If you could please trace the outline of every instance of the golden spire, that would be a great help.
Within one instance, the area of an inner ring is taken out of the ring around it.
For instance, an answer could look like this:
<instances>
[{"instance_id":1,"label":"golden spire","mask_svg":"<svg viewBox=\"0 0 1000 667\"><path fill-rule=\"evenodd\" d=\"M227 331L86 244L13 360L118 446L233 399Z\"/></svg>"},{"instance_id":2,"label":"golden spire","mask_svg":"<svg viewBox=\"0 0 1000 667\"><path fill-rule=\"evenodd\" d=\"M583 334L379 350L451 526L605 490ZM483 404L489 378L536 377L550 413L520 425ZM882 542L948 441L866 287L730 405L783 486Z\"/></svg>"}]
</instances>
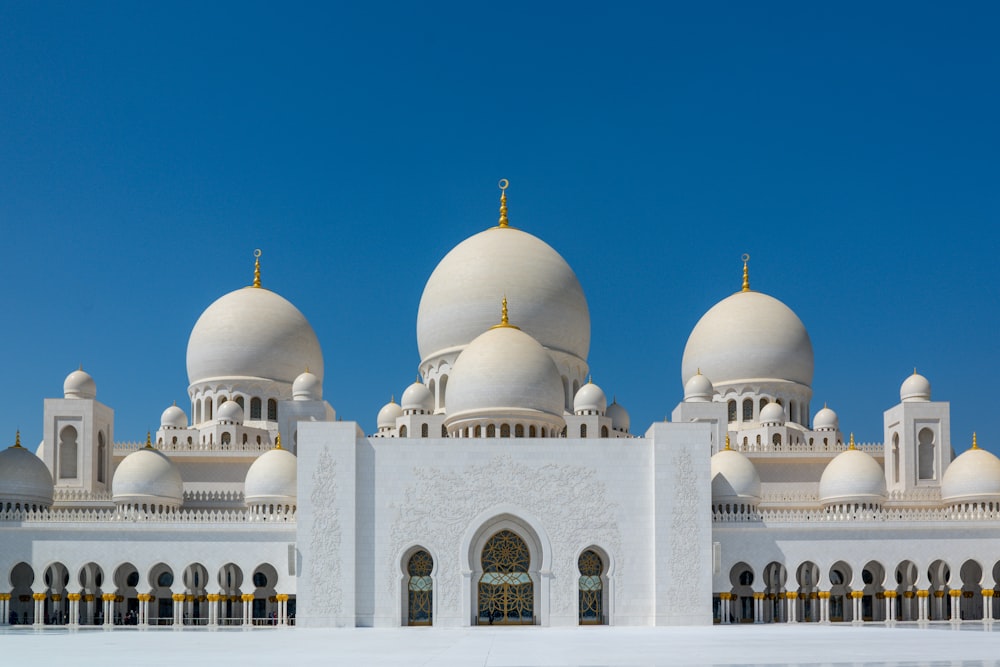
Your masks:
<instances>
[{"instance_id":1,"label":"golden spire","mask_svg":"<svg viewBox=\"0 0 1000 667\"><path fill-rule=\"evenodd\" d=\"M19 448L21 448L20 439L19 428L16 432L16 437L14 447Z\"/></svg>"},{"instance_id":2,"label":"golden spire","mask_svg":"<svg viewBox=\"0 0 1000 667\"><path fill-rule=\"evenodd\" d=\"M975 432L973 434L971 450L972 449L974 450L979 449L977 442L976 434Z\"/></svg>"},{"instance_id":3,"label":"golden spire","mask_svg":"<svg viewBox=\"0 0 1000 667\"><path fill-rule=\"evenodd\" d=\"M588 384L593 384L593 381L592 374L590 374L588 380Z\"/></svg>"},{"instance_id":4,"label":"golden spire","mask_svg":"<svg viewBox=\"0 0 1000 667\"><path fill-rule=\"evenodd\" d=\"M748 272L748 262L751 256L745 252L742 256L743 266L743 271L742 292L746 292L750 291L749 279Z\"/></svg>"},{"instance_id":5,"label":"golden spire","mask_svg":"<svg viewBox=\"0 0 1000 667\"><path fill-rule=\"evenodd\" d=\"M849 449L852 450L856 450L853 431L852 433L850 433Z\"/></svg>"},{"instance_id":6,"label":"golden spire","mask_svg":"<svg viewBox=\"0 0 1000 667\"><path fill-rule=\"evenodd\" d=\"M390 403L391 404L395 403L394 398L394 394L391 394Z\"/></svg>"},{"instance_id":7,"label":"golden spire","mask_svg":"<svg viewBox=\"0 0 1000 667\"><path fill-rule=\"evenodd\" d=\"M275 449L279 450L282 449L281 444L281 440L280 433L276 435L274 450Z\"/></svg>"},{"instance_id":8,"label":"golden spire","mask_svg":"<svg viewBox=\"0 0 1000 667\"><path fill-rule=\"evenodd\" d=\"M498 227L502 228L506 228L509 226L507 214L507 200L505 191L509 185L509 181L506 179L501 179L498 183L498 185L501 190L500 208L499 210L500 214Z\"/></svg>"},{"instance_id":9,"label":"golden spire","mask_svg":"<svg viewBox=\"0 0 1000 667\"><path fill-rule=\"evenodd\" d=\"M261 288L260 265L260 261L259 259L262 253L260 249L256 249L254 252L255 262L254 274L253 287L257 288Z\"/></svg>"},{"instance_id":10,"label":"golden spire","mask_svg":"<svg viewBox=\"0 0 1000 667\"><path fill-rule=\"evenodd\" d=\"M150 449L152 449L151 439L151 435L150 431L147 431L147 438L145 446L145 448Z\"/></svg>"},{"instance_id":11,"label":"golden spire","mask_svg":"<svg viewBox=\"0 0 1000 667\"><path fill-rule=\"evenodd\" d=\"M728 433L729 432L727 432L725 440L725 450L730 450L730 437Z\"/></svg>"},{"instance_id":12,"label":"golden spire","mask_svg":"<svg viewBox=\"0 0 1000 667\"><path fill-rule=\"evenodd\" d=\"M502 297L501 317L501 321L499 325L495 325L490 329L503 328L508 328L519 329L519 328L509 323L508 305L506 296Z\"/></svg>"}]
</instances>

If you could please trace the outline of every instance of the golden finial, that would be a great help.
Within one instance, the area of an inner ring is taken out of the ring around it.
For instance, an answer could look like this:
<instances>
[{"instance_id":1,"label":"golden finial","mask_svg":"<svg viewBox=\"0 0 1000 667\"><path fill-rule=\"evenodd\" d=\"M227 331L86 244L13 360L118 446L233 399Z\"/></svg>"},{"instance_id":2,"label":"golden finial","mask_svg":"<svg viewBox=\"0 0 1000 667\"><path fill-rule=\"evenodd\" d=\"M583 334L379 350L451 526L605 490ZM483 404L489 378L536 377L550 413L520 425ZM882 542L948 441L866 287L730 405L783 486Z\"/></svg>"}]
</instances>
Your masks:
<instances>
[{"instance_id":1,"label":"golden finial","mask_svg":"<svg viewBox=\"0 0 1000 667\"><path fill-rule=\"evenodd\" d=\"M588 378L588 384L593 384L593 380L592 375L591 373Z\"/></svg>"},{"instance_id":2,"label":"golden finial","mask_svg":"<svg viewBox=\"0 0 1000 667\"><path fill-rule=\"evenodd\" d=\"M147 431L147 438L145 446L145 448L150 449L152 449L151 439L151 435L150 431Z\"/></svg>"},{"instance_id":3,"label":"golden finial","mask_svg":"<svg viewBox=\"0 0 1000 667\"><path fill-rule=\"evenodd\" d=\"M725 450L730 450L731 446L730 445L730 437L728 433L728 431L725 438Z\"/></svg>"},{"instance_id":4,"label":"golden finial","mask_svg":"<svg viewBox=\"0 0 1000 667\"><path fill-rule=\"evenodd\" d=\"M506 295L503 296L501 306L501 320L500 324L495 325L490 329L503 328L508 328L519 329L519 328L509 323L508 305Z\"/></svg>"},{"instance_id":5,"label":"golden finial","mask_svg":"<svg viewBox=\"0 0 1000 667\"><path fill-rule=\"evenodd\" d=\"M697 369L696 375L700 375L702 374L699 366Z\"/></svg>"},{"instance_id":6,"label":"golden finial","mask_svg":"<svg viewBox=\"0 0 1000 667\"><path fill-rule=\"evenodd\" d=\"M253 287L257 288L261 288L260 269L260 261L259 259L262 253L259 248L254 251L255 263L254 274Z\"/></svg>"},{"instance_id":7,"label":"golden finial","mask_svg":"<svg viewBox=\"0 0 1000 667\"><path fill-rule=\"evenodd\" d=\"M275 443L275 447L274 448L278 450L282 449L281 444L281 440L280 433L276 435Z\"/></svg>"},{"instance_id":8,"label":"golden finial","mask_svg":"<svg viewBox=\"0 0 1000 667\"><path fill-rule=\"evenodd\" d=\"M16 432L16 437L14 447L19 448L21 448L20 439L19 428Z\"/></svg>"},{"instance_id":9,"label":"golden finial","mask_svg":"<svg viewBox=\"0 0 1000 667\"><path fill-rule=\"evenodd\" d=\"M978 448L976 433L975 432L973 433L972 444L971 449L975 450L980 448Z\"/></svg>"},{"instance_id":10,"label":"golden finial","mask_svg":"<svg viewBox=\"0 0 1000 667\"><path fill-rule=\"evenodd\" d=\"M851 434L850 432L849 449L852 450L856 450L856 448L853 431Z\"/></svg>"},{"instance_id":11,"label":"golden finial","mask_svg":"<svg viewBox=\"0 0 1000 667\"><path fill-rule=\"evenodd\" d=\"M742 256L743 266L743 272L742 291L745 292L751 291L750 290L748 271L748 262L751 256L745 252Z\"/></svg>"},{"instance_id":12,"label":"golden finial","mask_svg":"<svg viewBox=\"0 0 1000 667\"><path fill-rule=\"evenodd\" d=\"M307 365L306 364L304 373L310 373L309 366Z\"/></svg>"},{"instance_id":13,"label":"golden finial","mask_svg":"<svg viewBox=\"0 0 1000 667\"><path fill-rule=\"evenodd\" d=\"M498 185L501 190L499 226L501 228L505 228L509 226L507 214L507 200L505 192L509 185L509 180L504 178L499 180Z\"/></svg>"}]
</instances>

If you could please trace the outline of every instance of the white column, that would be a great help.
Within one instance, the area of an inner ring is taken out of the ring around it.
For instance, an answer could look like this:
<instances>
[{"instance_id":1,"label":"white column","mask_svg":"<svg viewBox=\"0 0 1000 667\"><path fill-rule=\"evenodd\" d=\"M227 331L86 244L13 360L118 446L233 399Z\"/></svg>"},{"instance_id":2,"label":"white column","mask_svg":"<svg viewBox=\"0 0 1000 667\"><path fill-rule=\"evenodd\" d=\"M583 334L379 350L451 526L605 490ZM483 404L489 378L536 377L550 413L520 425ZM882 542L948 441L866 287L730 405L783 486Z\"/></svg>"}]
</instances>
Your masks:
<instances>
[{"instance_id":1,"label":"white column","mask_svg":"<svg viewBox=\"0 0 1000 667\"><path fill-rule=\"evenodd\" d=\"M797 591L790 591L786 593L787 613L787 618L789 623L798 623L798 616L797 603L798 595Z\"/></svg>"},{"instance_id":2,"label":"white column","mask_svg":"<svg viewBox=\"0 0 1000 667\"><path fill-rule=\"evenodd\" d=\"M917 590L918 608L918 622L928 622L928 603L930 591L928 590Z\"/></svg>"},{"instance_id":3,"label":"white column","mask_svg":"<svg viewBox=\"0 0 1000 667\"><path fill-rule=\"evenodd\" d=\"M220 595L215 593L206 594L209 613L208 618L208 623L209 627L218 627L218 612Z\"/></svg>"},{"instance_id":4,"label":"white column","mask_svg":"<svg viewBox=\"0 0 1000 667\"><path fill-rule=\"evenodd\" d=\"M895 605L894 601L896 596L894 591L887 591L884 593L885 609L885 617L887 623L895 623Z\"/></svg>"},{"instance_id":5,"label":"white column","mask_svg":"<svg viewBox=\"0 0 1000 667\"><path fill-rule=\"evenodd\" d=\"M822 623L830 623L830 591L821 591L818 593L820 601L820 618Z\"/></svg>"},{"instance_id":6,"label":"white column","mask_svg":"<svg viewBox=\"0 0 1000 667\"><path fill-rule=\"evenodd\" d=\"M9 602L11 595L8 593L0 594L0 625L8 625L9 617Z\"/></svg>"},{"instance_id":7,"label":"white column","mask_svg":"<svg viewBox=\"0 0 1000 667\"><path fill-rule=\"evenodd\" d=\"M984 624L991 624L993 621L993 605L994 589L983 589L981 593L983 597L983 620Z\"/></svg>"},{"instance_id":8,"label":"white column","mask_svg":"<svg viewBox=\"0 0 1000 667\"><path fill-rule=\"evenodd\" d=\"M39 593L37 592L32 594L33 604L33 625L36 627L42 627L44 624L44 607L45 593Z\"/></svg>"}]
</instances>

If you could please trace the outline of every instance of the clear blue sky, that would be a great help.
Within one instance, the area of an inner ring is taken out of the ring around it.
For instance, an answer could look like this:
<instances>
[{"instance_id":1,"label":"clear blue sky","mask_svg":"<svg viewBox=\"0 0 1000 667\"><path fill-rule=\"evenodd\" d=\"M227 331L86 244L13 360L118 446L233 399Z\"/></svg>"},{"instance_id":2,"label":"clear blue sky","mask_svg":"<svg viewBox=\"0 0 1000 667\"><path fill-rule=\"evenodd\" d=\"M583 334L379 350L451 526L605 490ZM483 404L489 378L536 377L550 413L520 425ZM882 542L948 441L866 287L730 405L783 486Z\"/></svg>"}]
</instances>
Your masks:
<instances>
[{"instance_id":1,"label":"clear blue sky","mask_svg":"<svg viewBox=\"0 0 1000 667\"><path fill-rule=\"evenodd\" d=\"M414 379L418 362L414 321L424 282L449 248L496 222L498 178L510 178L510 222L548 241L575 268L589 301L593 323L590 362L595 380L630 410L635 432L668 414L681 398L680 361L687 335L705 310L740 287L741 253L751 253L752 285L786 302L809 328L816 354L813 413L827 401L860 441L882 440L882 411L898 402L898 385L916 367L932 381L935 399L951 401L953 444L961 452L978 430L980 444L1000 453L996 382L1000 375L1000 233L1000 47L997 3L411 3L110 3L0 3L0 227L4 237L0 298L0 443L12 442L16 427L32 447L42 439L42 398L61 396L63 377L82 363L98 383L98 398L116 410L116 440L140 440L173 401L188 409L185 357L188 333L201 312L218 296L251 282L253 248L263 248L264 284L295 303L316 328L326 359L325 397L344 419L357 420L370 433L379 407Z\"/></svg>"}]
</instances>

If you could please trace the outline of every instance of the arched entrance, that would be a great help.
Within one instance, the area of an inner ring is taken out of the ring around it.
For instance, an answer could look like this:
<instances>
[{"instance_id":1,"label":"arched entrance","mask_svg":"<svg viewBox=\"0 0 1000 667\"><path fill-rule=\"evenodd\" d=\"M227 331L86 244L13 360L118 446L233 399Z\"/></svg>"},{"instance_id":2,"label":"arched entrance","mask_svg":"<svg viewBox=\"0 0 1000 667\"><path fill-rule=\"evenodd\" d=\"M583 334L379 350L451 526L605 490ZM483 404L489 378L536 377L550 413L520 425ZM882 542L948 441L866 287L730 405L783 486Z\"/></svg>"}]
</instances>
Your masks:
<instances>
[{"instance_id":1,"label":"arched entrance","mask_svg":"<svg viewBox=\"0 0 1000 667\"><path fill-rule=\"evenodd\" d=\"M579 621L580 625L602 624L607 623L606 618L604 600L604 585L603 581L604 569L604 562L600 555L593 549L588 549L579 556L578 567L580 575L579 584Z\"/></svg>"},{"instance_id":2,"label":"arched entrance","mask_svg":"<svg viewBox=\"0 0 1000 667\"><path fill-rule=\"evenodd\" d=\"M433 615L433 583L431 575L433 568L433 559L427 551L421 549L412 554L408 560L407 565L408 582L407 587L407 622L409 626L432 625Z\"/></svg>"},{"instance_id":3,"label":"arched entrance","mask_svg":"<svg viewBox=\"0 0 1000 667\"><path fill-rule=\"evenodd\" d=\"M477 619L479 624L534 624L534 584L529 573L530 555L528 547L524 540L511 530L505 529L496 533L486 541L481 554L482 574L478 583L478 610Z\"/></svg>"}]
</instances>

